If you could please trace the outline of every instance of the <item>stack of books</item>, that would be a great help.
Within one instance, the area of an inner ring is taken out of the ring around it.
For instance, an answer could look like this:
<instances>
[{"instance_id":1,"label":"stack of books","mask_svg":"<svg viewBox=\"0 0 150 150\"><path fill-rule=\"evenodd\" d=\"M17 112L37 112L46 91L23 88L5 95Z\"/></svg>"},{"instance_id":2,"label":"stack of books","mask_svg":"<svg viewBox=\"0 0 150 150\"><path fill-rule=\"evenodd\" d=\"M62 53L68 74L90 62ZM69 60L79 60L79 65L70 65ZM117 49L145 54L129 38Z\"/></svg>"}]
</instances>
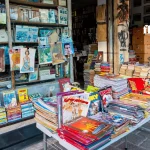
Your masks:
<instances>
[{"instance_id":1,"label":"stack of books","mask_svg":"<svg viewBox=\"0 0 150 150\"><path fill-rule=\"evenodd\" d=\"M41 124L47 128L53 133L55 133L58 127L57 111L57 104L56 106L52 105L49 104L49 105L45 103L45 102L40 99L38 99L34 104L35 110L36 108L35 118L36 122L37 122Z\"/></svg>"},{"instance_id":2,"label":"stack of books","mask_svg":"<svg viewBox=\"0 0 150 150\"><path fill-rule=\"evenodd\" d=\"M140 73L140 77L143 78L147 78L150 70L150 67L146 67L142 68L142 69Z\"/></svg>"},{"instance_id":3,"label":"stack of books","mask_svg":"<svg viewBox=\"0 0 150 150\"><path fill-rule=\"evenodd\" d=\"M111 138L114 138L120 135L129 130L129 125L130 121L126 118L124 118L119 115L114 115L112 116L108 113L104 113L101 112L97 113L97 114L90 117L90 118L98 121L103 122L110 124L112 124L114 127L114 131L112 135L111 134Z\"/></svg>"},{"instance_id":4,"label":"stack of books","mask_svg":"<svg viewBox=\"0 0 150 150\"><path fill-rule=\"evenodd\" d=\"M20 105L17 106L13 108L8 108L7 111L7 118L8 122L13 122L17 121L21 119L21 114L22 114Z\"/></svg>"},{"instance_id":5,"label":"stack of books","mask_svg":"<svg viewBox=\"0 0 150 150\"><path fill-rule=\"evenodd\" d=\"M86 117L81 117L73 121L63 125L62 127L57 130L60 137L69 143L81 150L93 150L97 149L101 147L110 141L112 132L113 132L113 126L109 124L102 122L97 121Z\"/></svg>"},{"instance_id":6,"label":"stack of books","mask_svg":"<svg viewBox=\"0 0 150 150\"><path fill-rule=\"evenodd\" d=\"M94 80L93 82L94 79L94 77L95 73L94 70L84 70L84 88L86 89L88 85L93 85Z\"/></svg>"},{"instance_id":7,"label":"stack of books","mask_svg":"<svg viewBox=\"0 0 150 150\"><path fill-rule=\"evenodd\" d=\"M94 80L94 86L99 87L101 89L105 87L110 86L112 87L113 95L115 99L120 97L120 96L124 95L128 93L128 88L127 79L124 79L118 76L113 75L111 76L101 76L95 75Z\"/></svg>"},{"instance_id":8,"label":"stack of books","mask_svg":"<svg viewBox=\"0 0 150 150\"><path fill-rule=\"evenodd\" d=\"M32 102L25 102L27 103L22 103L20 104L22 113L22 118L26 118L29 117L34 116L34 108Z\"/></svg>"},{"instance_id":9,"label":"stack of books","mask_svg":"<svg viewBox=\"0 0 150 150\"><path fill-rule=\"evenodd\" d=\"M101 71L101 74L108 74L110 71L110 64L106 62L102 62L104 63L101 63L100 67Z\"/></svg>"},{"instance_id":10,"label":"stack of books","mask_svg":"<svg viewBox=\"0 0 150 150\"><path fill-rule=\"evenodd\" d=\"M126 72L128 65L127 64L123 64L120 69L119 75L120 74L121 75L125 75L126 73Z\"/></svg>"},{"instance_id":11,"label":"stack of books","mask_svg":"<svg viewBox=\"0 0 150 150\"><path fill-rule=\"evenodd\" d=\"M129 64L127 69L126 72L126 76L128 76L132 77L133 75L134 70L135 66L133 64Z\"/></svg>"},{"instance_id":12,"label":"stack of books","mask_svg":"<svg viewBox=\"0 0 150 150\"><path fill-rule=\"evenodd\" d=\"M29 100L33 102L35 102L39 99L43 98L43 95L39 93L34 93L36 94L29 95Z\"/></svg>"},{"instance_id":13,"label":"stack of books","mask_svg":"<svg viewBox=\"0 0 150 150\"><path fill-rule=\"evenodd\" d=\"M148 73L148 78L150 78L150 69Z\"/></svg>"},{"instance_id":14,"label":"stack of books","mask_svg":"<svg viewBox=\"0 0 150 150\"><path fill-rule=\"evenodd\" d=\"M108 111L112 116L115 115L119 115L124 118L126 118L130 120L130 124L133 125L137 124L138 123L142 120L143 120L145 116L144 109L138 105L136 104L131 104L127 102L116 100L118 101L114 101L110 102L108 107Z\"/></svg>"},{"instance_id":15,"label":"stack of books","mask_svg":"<svg viewBox=\"0 0 150 150\"><path fill-rule=\"evenodd\" d=\"M100 74L101 70L100 67L101 63L95 63L95 67L94 71L95 69L95 74Z\"/></svg>"},{"instance_id":16,"label":"stack of books","mask_svg":"<svg viewBox=\"0 0 150 150\"><path fill-rule=\"evenodd\" d=\"M142 71L142 66L136 65L135 68L133 76L133 77L137 78L135 77L140 77L141 69Z\"/></svg>"},{"instance_id":17,"label":"stack of books","mask_svg":"<svg viewBox=\"0 0 150 150\"><path fill-rule=\"evenodd\" d=\"M7 123L7 119L5 107L0 107L0 126L6 124Z\"/></svg>"},{"instance_id":18,"label":"stack of books","mask_svg":"<svg viewBox=\"0 0 150 150\"><path fill-rule=\"evenodd\" d=\"M136 58L135 51L133 50L129 50L129 62L134 64L135 62L136 64Z\"/></svg>"}]
</instances>

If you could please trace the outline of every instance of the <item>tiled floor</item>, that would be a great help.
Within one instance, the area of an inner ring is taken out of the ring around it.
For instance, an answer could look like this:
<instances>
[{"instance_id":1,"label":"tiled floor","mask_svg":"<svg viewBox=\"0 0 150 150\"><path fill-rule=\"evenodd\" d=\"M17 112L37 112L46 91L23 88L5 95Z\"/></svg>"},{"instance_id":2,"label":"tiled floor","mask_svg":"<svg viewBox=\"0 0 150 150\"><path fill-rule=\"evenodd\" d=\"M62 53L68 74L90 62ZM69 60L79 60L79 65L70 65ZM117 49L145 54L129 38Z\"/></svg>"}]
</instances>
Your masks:
<instances>
[{"instance_id":1,"label":"tiled floor","mask_svg":"<svg viewBox=\"0 0 150 150\"><path fill-rule=\"evenodd\" d=\"M16 138L21 140L23 138L30 138L24 142L18 143L8 148L3 149L6 150L43 150L43 135L37 130L35 125L31 125L31 126L26 127L17 132L19 132L19 134L15 135L17 133L12 132L12 136L8 138L10 139L9 140L5 138L4 139L2 138L7 136L6 135L1 138L0 136L0 146L4 144L3 143L4 141L10 143L14 142ZM140 130L136 130L136 131L129 135L128 135L127 139L128 143L128 150L150 150L150 133L145 131ZM59 143L55 140L51 138L49 138L48 141L48 150L65 150L63 147L59 145ZM125 141L126 140L122 139L120 140L109 147L104 150L124 150L125 146ZM143 126L148 129L150 129L150 122L146 124ZM39 132L39 134L34 137L33 138L33 134ZM32 138L31 136L32 134ZM20 138L17 138L18 137Z\"/></svg>"}]
</instances>

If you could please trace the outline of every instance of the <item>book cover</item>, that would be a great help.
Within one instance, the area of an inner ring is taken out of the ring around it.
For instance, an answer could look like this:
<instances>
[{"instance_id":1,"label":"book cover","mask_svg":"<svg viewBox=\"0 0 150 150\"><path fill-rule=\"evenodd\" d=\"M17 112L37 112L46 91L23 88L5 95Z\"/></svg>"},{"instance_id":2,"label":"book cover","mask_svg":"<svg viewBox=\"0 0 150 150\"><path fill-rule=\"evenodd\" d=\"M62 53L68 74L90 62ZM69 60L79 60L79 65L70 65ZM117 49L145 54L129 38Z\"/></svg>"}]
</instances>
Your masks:
<instances>
[{"instance_id":1,"label":"book cover","mask_svg":"<svg viewBox=\"0 0 150 150\"><path fill-rule=\"evenodd\" d=\"M10 49L9 51L10 61L11 71L19 70L20 68L20 49Z\"/></svg>"},{"instance_id":2,"label":"book cover","mask_svg":"<svg viewBox=\"0 0 150 150\"><path fill-rule=\"evenodd\" d=\"M96 115L101 109L101 100L100 96L98 92L92 92L94 93L90 93L89 98L90 104L88 112L88 116Z\"/></svg>"},{"instance_id":3,"label":"book cover","mask_svg":"<svg viewBox=\"0 0 150 150\"><path fill-rule=\"evenodd\" d=\"M67 92L71 90L71 85L70 78L63 78L65 79L60 79L58 80L60 88L60 91L63 92Z\"/></svg>"},{"instance_id":4,"label":"book cover","mask_svg":"<svg viewBox=\"0 0 150 150\"><path fill-rule=\"evenodd\" d=\"M27 88L22 88L24 89L19 89L18 92L19 102L22 103L26 102L30 99L28 97L28 93Z\"/></svg>"},{"instance_id":5,"label":"book cover","mask_svg":"<svg viewBox=\"0 0 150 150\"><path fill-rule=\"evenodd\" d=\"M66 0L59 0L58 2L59 6L66 6L67 4Z\"/></svg>"},{"instance_id":6,"label":"book cover","mask_svg":"<svg viewBox=\"0 0 150 150\"><path fill-rule=\"evenodd\" d=\"M50 9L49 12L49 17L48 15L49 19L49 23L56 23L55 12L55 10L54 9Z\"/></svg>"},{"instance_id":7,"label":"book cover","mask_svg":"<svg viewBox=\"0 0 150 150\"><path fill-rule=\"evenodd\" d=\"M7 91L3 92L3 96L4 106L7 108L12 108L17 106L17 101L15 91L11 90L12 91Z\"/></svg>"},{"instance_id":8,"label":"book cover","mask_svg":"<svg viewBox=\"0 0 150 150\"><path fill-rule=\"evenodd\" d=\"M58 7L58 18L59 24L67 25L68 23L68 9L64 7Z\"/></svg>"},{"instance_id":9,"label":"book cover","mask_svg":"<svg viewBox=\"0 0 150 150\"><path fill-rule=\"evenodd\" d=\"M52 63L52 56L50 46L38 46L38 50L39 60L39 64L47 64Z\"/></svg>"},{"instance_id":10,"label":"book cover","mask_svg":"<svg viewBox=\"0 0 150 150\"><path fill-rule=\"evenodd\" d=\"M30 48L29 49L25 48L21 48L20 51L20 73L27 73L34 72L35 60L35 55L36 49Z\"/></svg>"},{"instance_id":11,"label":"book cover","mask_svg":"<svg viewBox=\"0 0 150 150\"><path fill-rule=\"evenodd\" d=\"M62 44L63 54L65 55L69 55L74 54L74 51L73 42L72 38L69 37L65 38L66 37L62 38Z\"/></svg>"},{"instance_id":12,"label":"book cover","mask_svg":"<svg viewBox=\"0 0 150 150\"><path fill-rule=\"evenodd\" d=\"M66 59L64 55L63 56L62 47L62 43L60 42L56 43L52 43L50 44L51 48L52 56L52 64L54 65L64 63Z\"/></svg>"},{"instance_id":13,"label":"book cover","mask_svg":"<svg viewBox=\"0 0 150 150\"><path fill-rule=\"evenodd\" d=\"M34 72L30 73L29 76L29 82L36 81L38 80L38 68L36 68L35 67Z\"/></svg>"},{"instance_id":14,"label":"book cover","mask_svg":"<svg viewBox=\"0 0 150 150\"><path fill-rule=\"evenodd\" d=\"M93 54L88 54L88 57L87 64L91 64L92 62L92 60L94 56Z\"/></svg>"},{"instance_id":15,"label":"book cover","mask_svg":"<svg viewBox=\"0 0 150 150\"><path fill-rule=\"evenodd\" d=\"M63 129L65 129L69 131L71 131L77 134L80 134L85 136L90 137L96 140L100 139L101 138L107 134L108 132L112 127L112 125L107 124L103 122L101 122L85 117L80 117L82 118L78 118L78 119L71 122L67 124L65 124L63 125Z\"/></svg>"},{"instance_id":16,"label":"book cover","mask_svg":"<svg viewBox=\"0 0 150 150\"><path fill-rule=\"evenodd\" d=\"M63 124L75 119L81 116L82 116L86 117L88 113L89 105L90 103L88 99L89 98L89 94L87 93L83 93L74 95L67 96L63 96L62 99L62 114L63 120L62 118Z\"/></svg>"},{"instance_id":17,"label":"book cover","mask_svg":"<svg viewBox=\"0 0 150 150\"><path fill-rule=\"evenodd\" d=\"M0 49L0 72L5 72L5 54L4 49Z\"/></svg>"}]
</instances>

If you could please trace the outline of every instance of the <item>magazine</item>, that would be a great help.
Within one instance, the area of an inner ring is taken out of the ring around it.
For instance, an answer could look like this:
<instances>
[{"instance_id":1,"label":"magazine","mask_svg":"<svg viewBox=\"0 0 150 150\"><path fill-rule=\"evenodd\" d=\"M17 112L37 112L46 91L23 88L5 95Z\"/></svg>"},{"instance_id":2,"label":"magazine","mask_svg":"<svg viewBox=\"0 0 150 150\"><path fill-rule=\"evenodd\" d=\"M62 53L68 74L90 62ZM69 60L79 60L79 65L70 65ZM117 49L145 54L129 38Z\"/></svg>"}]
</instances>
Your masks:
<instances>
[{"instance_id":1,"label":"magazine","mask_svg":"<svg viewBox=\"0 0 150 150\"><path fill-rule=\"evenodd\" d=\"M25 48L21 48L20 51L20 73L27 73L34 72L35 59L35 55L36 49L28 48L30 49Z\"/></svg>"},{"instance_id":2,"label":"magazine","mask_svg":"<svg viewBox=\"0 0 150 150\"><path fill-rule=\"evenodd\" d=\"M22 103L27 102L29 100L28 95L27 88L22 88L24 89L19 89L18 92L19 102Z\"/></svg>"},{"instance_id":3,"label":"magazine","mask_svg":"<svg viewBox=\"0 0 150 150\"><path fill-rule=\"evenodd\" d=\"M0 49L0 72L5 72L5 54L4 49Z\"/></svg>"},{"instance_id":4,"label":"magazine","mask_svg":"<svg viewBox=\"0 0 150 150\"><path fill-rule=\"evenodd\" d=\"M58 18L59 24L67 25L68 23L68 9L64 7L58 7Z\"/></svg>"}]
</instances>

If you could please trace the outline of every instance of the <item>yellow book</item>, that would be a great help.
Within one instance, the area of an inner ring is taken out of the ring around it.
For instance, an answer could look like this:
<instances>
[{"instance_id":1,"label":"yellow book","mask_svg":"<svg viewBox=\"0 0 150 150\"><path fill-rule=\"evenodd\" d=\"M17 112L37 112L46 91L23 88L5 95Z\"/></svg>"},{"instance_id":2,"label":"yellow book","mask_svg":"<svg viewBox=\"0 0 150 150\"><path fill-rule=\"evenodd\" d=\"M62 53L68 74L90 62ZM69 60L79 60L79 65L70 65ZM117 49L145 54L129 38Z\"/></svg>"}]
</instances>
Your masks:
<instances>
[{"instance_id":1,"label":"yellow book","mask_svg":"<svg viewBox=\"0 0 150 150\"><path fill-rule=\"evenodd\" d=\"M22 103L27 102L29 100L28 95L27 89L25 88L21 89L19 89L18 92L19 102Z\"/></svg>"}]
</instances>

